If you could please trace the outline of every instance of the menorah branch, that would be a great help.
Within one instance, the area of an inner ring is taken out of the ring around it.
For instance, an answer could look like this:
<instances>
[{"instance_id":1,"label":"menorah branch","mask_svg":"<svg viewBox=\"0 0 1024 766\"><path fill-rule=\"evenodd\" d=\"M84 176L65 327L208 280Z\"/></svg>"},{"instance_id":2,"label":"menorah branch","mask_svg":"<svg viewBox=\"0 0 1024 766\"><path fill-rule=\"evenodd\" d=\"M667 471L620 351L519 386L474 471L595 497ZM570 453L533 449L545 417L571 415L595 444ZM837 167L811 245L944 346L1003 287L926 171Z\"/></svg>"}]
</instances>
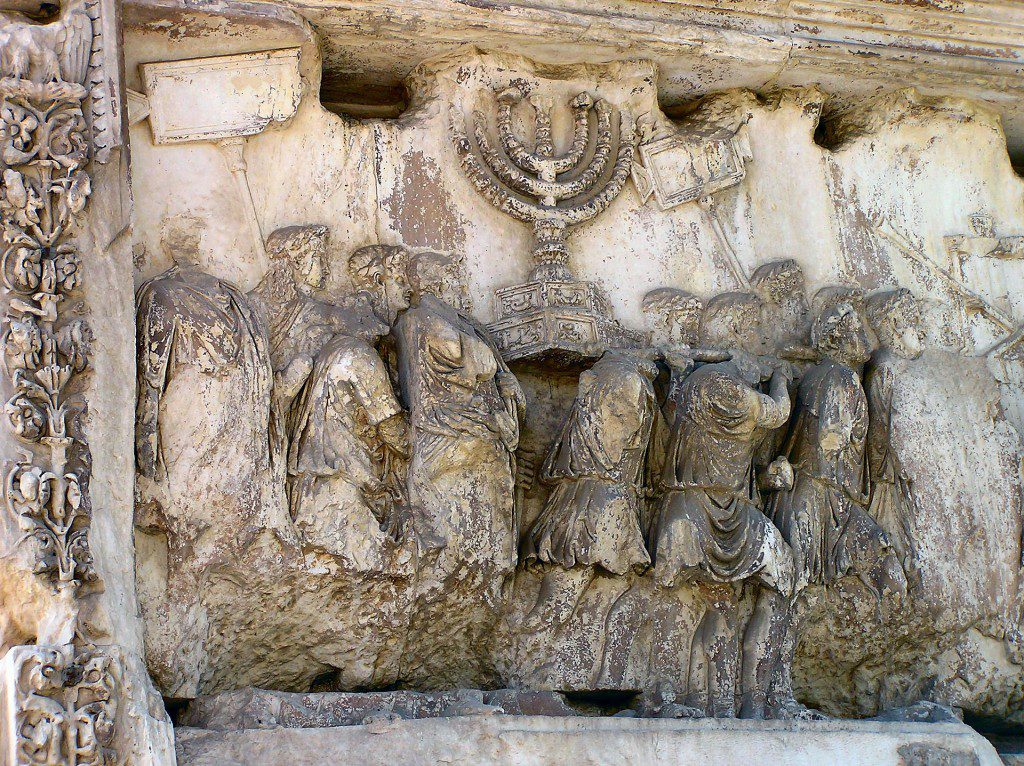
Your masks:
<instances>
[{"instance_id":1,"label":"menorah branch","mask_svg":"<svg viewBox=\"0 0 1024 766\"><path fill-rule=\"evenodd\" d=\"M453 134L453 142L460 159L460 164L474 188L494 206L503 212L521 221L531 223L539 217L539 211L528 203L506 193L498 183L489 178L483 166L473 150L472 144L465 131L463 117L457 110L453 110L451 117L451 126Z\"/></svg>"},{"instance_id":2,"label":"menorah branch","mask_svg":"<svg viewBox=\"0 0 1024 766\"><path fill-rule=\"evenodd\" d=\"M570 104L574 117L574 139L569 151L563 156L552 161L553 167L557 173L562 173L576 167L582 159L589 143L589 113L594 104L592 97L586 93L580 93ZM599 108L599 122L603 109ZM601 102L607 112L606 105Z\"/></svg>"},{"instance_id":3,"label":"menorah branch","mask_svg":"<svg viewBox=\"0 0 1024 766\"><path fill-rule=\"evenodd\" d=\"M497 133L502 152L489 140L486 117L479 109L472 114L472 140L467 132L466 121L456 110L452 115L452 137L464 170L474 187L496 208L522 221L534 224L536 270L568 276L565 236L568 227L588 220L603 211L621 190L628 179L637 140L633 118L627 114L619 114L616 127L612 107L603 100L595 100L587 93L578 94L568 105L573 114L573 139L567 153L555 156L550 100L536 96L531 99L535 116L535 150L531 151L513 131L512 107L523 99L522 91L510 87L497 96ZM613 153L616 159L609 176L608 168ZM596 110L597 120L592 122L589 115ZM587 159L587 148L592 145L594 150Z\"/></svg>"}]
</instances>

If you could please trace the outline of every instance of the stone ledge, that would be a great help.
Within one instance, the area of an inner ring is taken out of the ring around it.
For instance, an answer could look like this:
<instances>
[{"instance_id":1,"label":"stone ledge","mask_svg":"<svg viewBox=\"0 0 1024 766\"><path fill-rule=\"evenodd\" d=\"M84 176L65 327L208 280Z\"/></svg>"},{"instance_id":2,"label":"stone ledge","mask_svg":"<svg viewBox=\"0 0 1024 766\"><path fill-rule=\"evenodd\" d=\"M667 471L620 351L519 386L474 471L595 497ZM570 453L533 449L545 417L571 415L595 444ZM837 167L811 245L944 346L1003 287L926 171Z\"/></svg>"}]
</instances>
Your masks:
<instances>
[{"instance_id":1,"label":"stone ledge","mask_svg":"<svg viewBox=\"0 0 1024 766\"><path fill-rule=\"evenodd\" d=\"M490 717L431 719L335 728L254 730L219 732L185 728L177 730L178 766L357 766L434 766L441 763L451 766L541 766L569 764L576 766L731 766L774 763L789 766L1000 766L1001 762L993 746L971 728L958 724L885 723L857 721L796 722L707 719L699 721L616 718Z\"/></svg>"},{"instance_id":2,"label":"stone ledge","mask_svg":"<svg viewBox=\"0 0 1024 766\"><path fill-rule=\"evenodd\" d=\"M343 88L342 100L368 88L397 88L422 61L454 54L467 45L494 52L514 52L552 63L650 58L659 65L659 99L670 108L704 94L732 88L767 89L816 85L833 95L837 107L848 107L887 90L913 87L930 96L957 95L976 100L1001 113L1012 152L1024 153L1024 5L1004 0L732 0L729 4L707 0L622 0L614 4L589 0L403 0L382 13L377 0L231 0L202 7L186 0L125 0L126 26L155 30L184 14L192 37L214 34L222 14L259 25L291 12L310 20L322 48L326 91ZM233 53L244 36L226 35L219 45ZM208 29L200 34L200 19L207 16Z\"/></svg>"}]
</instances>

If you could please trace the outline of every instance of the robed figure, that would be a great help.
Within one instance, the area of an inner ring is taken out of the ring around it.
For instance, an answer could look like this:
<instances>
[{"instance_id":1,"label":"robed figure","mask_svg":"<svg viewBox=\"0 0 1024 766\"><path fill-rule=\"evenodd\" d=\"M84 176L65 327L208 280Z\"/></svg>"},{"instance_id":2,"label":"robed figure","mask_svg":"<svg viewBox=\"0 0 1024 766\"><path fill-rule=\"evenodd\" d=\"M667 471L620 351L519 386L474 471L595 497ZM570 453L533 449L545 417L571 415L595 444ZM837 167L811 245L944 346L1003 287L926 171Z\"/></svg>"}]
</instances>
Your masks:
<instances>
[{"instance_id":1,"label":"robed figure","mask_svg":"<svg viewBox=\"0 0 1024 766\"><path fill-rule=\"evenodd\" d=\"M656 404L652 381L658 371L652 362L611 351L580 377L579 391L560 435L550 449L542 470L541 481L553 487L543 510L527 534L523 546L524 562L556 565L568 569L578 566L597 567L619 576L632 569L642 572L651 564L641 530L641 490Z\"/></svg>"}]
</instances>

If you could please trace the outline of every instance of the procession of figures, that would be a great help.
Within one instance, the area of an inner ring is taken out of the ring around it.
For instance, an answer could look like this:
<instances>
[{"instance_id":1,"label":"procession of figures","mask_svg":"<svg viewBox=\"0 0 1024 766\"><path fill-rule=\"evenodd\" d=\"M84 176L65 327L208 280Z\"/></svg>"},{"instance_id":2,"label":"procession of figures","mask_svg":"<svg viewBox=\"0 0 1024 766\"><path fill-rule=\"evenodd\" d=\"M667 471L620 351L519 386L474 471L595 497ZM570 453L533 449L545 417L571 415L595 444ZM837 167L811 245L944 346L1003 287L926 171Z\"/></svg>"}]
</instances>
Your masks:
<instances>
[{"instance_id":1,"label":"procession of figures","mask_svg":"<svg viewBox=\"0 0 1024 766\"><path fill-rule=\"evenodd\" d=\"M764 264L751 277L752 290L702 298L674 288L655 289L644 301L658 345L608 349L580 375L575 399L534 480L548 490L542 512L523 529L515 506L520 423L529 401L486 329L470 315L458 265L448 256L387 246L362 247L347 262L355 293L336 303L321 294L327 275L327 227L307 225L277 230L267 240L274 263L266 279L249 294L196 268L187 225L166 233L177 265L141 287L138 304L140 389L136 446L139 471L164 489L159 521L180 548L237 551L265 529L336 558L343 570L371 577L408 575L408 557L489 592L483 623L498 620L516 564L542 580L522 630L550 629L566 620L595 576L642 576L667 591L684 582L715 586L695 633L711 667L697 688L680 689L680 714L755 717L815 716L794 701L789 669L801 628L804 590L854 575L879 599L901 599L915 578L914 489L888 444L895 359L912 359L921 352L920 309L910 292L827 287L808 300L801 269L793 260Z\"/></svg>"},{"instance_id":2,"label":"procession of figures","mask_svg":"<svg viewBox=\"0 0 1024 766\"><path fill-rule=\"evenodd\" d=\"M920 723L957 721L999 733L1024 725L1024 330L1020 317L1021 185L997 112L964 99L900 89L840 105L815 85L775 77L758 92L695 71L690 100L667 107L663 57L570 64L579 42L546 64L515 52L460 49L404 69L402 105L341 104L337 67L360 90L359 57L330 41L330 14L305 20L295 9L126 9L111 0L75 0L0 14L0 278L7 457L0 535L0 749L13 764L173 763L174 737L357 724L376 737L401 718L490 715L817 720L840 717ZM515 756L530 731L619 743L602 725L577 727L491 729L484 739ZM899 748L900 762L961 763L958 752ZM645 748L664 749L660 731L707 733L709 728L641 726ZM785 743L817 728L785 725L765 735Z\"/></svg>"}]
</instances>

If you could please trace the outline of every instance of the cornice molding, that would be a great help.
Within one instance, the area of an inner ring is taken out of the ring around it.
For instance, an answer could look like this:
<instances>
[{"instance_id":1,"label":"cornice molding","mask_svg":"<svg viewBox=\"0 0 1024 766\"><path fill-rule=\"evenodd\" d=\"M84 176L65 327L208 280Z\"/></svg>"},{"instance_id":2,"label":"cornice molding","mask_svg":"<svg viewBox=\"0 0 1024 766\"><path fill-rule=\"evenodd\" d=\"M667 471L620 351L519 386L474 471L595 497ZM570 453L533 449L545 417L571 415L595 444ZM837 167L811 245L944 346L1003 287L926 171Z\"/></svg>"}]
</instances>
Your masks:
<instances>
[{"instance_id":1,"label":"cornice molding","mask_svg":"<svg viewBox=\"0 0 1024 766\"><path fill-rule=\"evenodd\" d=\"M659 96L667 106L716 90L734 87L762 88L817 85L850 103L895 88L914 87L929 95L956 95L972 98L1002 113L1012 145L1024 145L1024 3L1008 0L687 0L409 0L385 6L375 0L285 0L258 4L229 1L216 4L224 14L259 5L292 10L310 21L321 39L326 77L350 83L353 89L397 85L419 62L450 53L465 45L502 52L514 52L552 63L648 58L660 66ZM150 14L163 5L180 14L182 5L210 13L210 4L144 0Z\"/></svg>"}]
</instances>

